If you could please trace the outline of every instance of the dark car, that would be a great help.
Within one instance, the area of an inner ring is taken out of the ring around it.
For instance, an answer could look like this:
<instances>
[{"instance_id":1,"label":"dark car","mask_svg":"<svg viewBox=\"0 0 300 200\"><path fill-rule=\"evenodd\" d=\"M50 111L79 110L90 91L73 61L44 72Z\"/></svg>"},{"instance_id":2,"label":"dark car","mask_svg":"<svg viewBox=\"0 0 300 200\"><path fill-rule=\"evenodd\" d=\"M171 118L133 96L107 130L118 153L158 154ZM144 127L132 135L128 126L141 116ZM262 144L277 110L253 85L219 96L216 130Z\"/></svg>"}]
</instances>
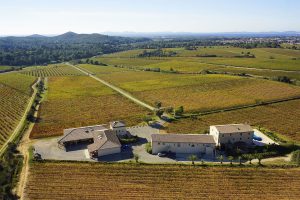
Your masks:
<instances>
[{"instance_id":1,"label":"dark car","mask_svg":"<svg viewBox=\"0 0 300 200\"><path fill-rule=\"evenodd\" d=\"M254 135L253 138L253 140L260 141L262 141L262 138L258 136Z\"/></svg>"}]
</instances>

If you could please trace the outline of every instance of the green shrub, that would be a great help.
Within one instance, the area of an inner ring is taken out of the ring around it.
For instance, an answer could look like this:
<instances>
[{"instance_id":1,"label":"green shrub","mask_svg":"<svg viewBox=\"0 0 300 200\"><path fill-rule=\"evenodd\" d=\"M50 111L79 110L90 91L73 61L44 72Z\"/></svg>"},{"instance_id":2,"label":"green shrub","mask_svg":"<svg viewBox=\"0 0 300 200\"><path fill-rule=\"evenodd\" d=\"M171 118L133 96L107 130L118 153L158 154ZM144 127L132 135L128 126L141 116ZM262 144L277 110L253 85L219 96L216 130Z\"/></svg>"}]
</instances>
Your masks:
<instances>
[{"instance_id":1,"label":"green shrub","mask_svg":"<svg viewBox=\"0 0 300 200\"><path fill-rule=\"evenodd\" d=\"M149 152L147 153L152 154L152 146L150 142L148 142L145 147L146 152Z\"/></svg>"}]
</instances>

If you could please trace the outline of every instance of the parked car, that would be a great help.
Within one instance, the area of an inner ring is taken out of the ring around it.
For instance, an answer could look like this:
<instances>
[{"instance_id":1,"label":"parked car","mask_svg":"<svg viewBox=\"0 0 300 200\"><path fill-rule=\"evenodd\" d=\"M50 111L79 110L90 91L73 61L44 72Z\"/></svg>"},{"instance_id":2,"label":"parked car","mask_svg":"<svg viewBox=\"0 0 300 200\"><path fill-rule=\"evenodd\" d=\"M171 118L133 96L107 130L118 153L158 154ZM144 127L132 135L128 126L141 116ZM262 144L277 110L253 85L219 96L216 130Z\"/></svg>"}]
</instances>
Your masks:
<instances>
[{"instance_id":1,"label":"parked car","mask_svg":"<svg viewBox=\"0 0 300 200\"><path fill-rule=\"evenodd\" d=\"M254 135L253 138L253 140L260 141L262 141L262 138L258 136Z\"/></svg>"},{"instance_id":2,"label":"parked car","mask_svg":"<svg viewBox=\"0 0 300 200\"><path fill-rule=\"evenodd\" d=\"M167 155L167 153L165 152L161 152L157 154L159 157L166 157Z\"/></svg>"}]
</instances>

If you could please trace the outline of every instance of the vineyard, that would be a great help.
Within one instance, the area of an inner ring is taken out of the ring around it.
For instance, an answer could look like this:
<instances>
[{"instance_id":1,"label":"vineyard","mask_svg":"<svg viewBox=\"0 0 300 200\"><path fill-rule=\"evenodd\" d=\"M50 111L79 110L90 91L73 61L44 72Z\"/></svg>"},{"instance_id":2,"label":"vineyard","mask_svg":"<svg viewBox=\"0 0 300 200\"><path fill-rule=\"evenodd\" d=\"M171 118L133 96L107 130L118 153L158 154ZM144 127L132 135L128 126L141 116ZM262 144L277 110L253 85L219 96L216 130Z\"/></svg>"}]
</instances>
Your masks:
<instances>
[{"instance_id":1,"label":"vineyard","mask_svg":"<svg viewBox=\"0 0 300 200\"><path fill-rule=\"evenodd\" d=\"M90 125L107 123L113 120L124 120L129 126L141 122L142 118L147 112L146 110L116 93L114 91L89 77L82 76L78 77L70 77L53 77L49 78L48 94L46 100L42 102L39 114L40 122L35 125L31 133L31 137L34 138L44 137L58 135L62 135L65 128L85 126Z\"/></svg>"},{"instance_id":2,"label":"vineyard","mask_svg":"<svg viewBox=\"0 0 300 200\"><path fill-rule=\"evenodd\" d=\"M182 119L170 124L167 131L171 133L202 133L209 128L210 125L222 124L235 123L247 123L258 126L259 125L268 129L274 131L287 138L300 142L300 128L297 122L300 118L300 110L295 108L300 108L300 100L295 100L286 102L278 103L272 105L262 106L257 107L225 112L207 115L199 117L196 119Z\"/></svg>"},{"instance_id":3,"label":"vineyard","mask_svg":"<svg viewBox=\"0 0 300 200\"><path fill-rule=\"evenodd\" d=\"M76 76L83 75L81 72L67 65L63 64L58 64L60 65L53 65L36 67L32 67L28 68L21 72L23 74L29 75L31 76L42 77L61 76Z\"/></svg>"},{"instance_id":4,"label":"vineyard","mask_svg":"<svg viewBox=\"0 0 300 200\"><path fill-rule=\"evenodd\" d=\"M25 192L27 199L49 199L53 200L58 199L164 199L269 199L299 199L300 193L300 169L275 169L253 168L202 167L161 165L109 164L89 163L46 163L33 163L30 169L30 173L27 186Z\"/></svg>"},{"instance_id":5,"label":"vineyard","mask_svg":"<svg viewBox=\"0 0 300 200\"><path fill-rule=\"evenodd\" d=\"M242 105L254 104L258 102L297 96L300 96L300 88L298 87L273 81L222 75L197 75L173 74L150 72L146 72L122 70L111 67L98 67L86 65L82 67L96 73L98 77L99 77L131 93L138 98L152 105L157 101L162 102L163 106L171 106L175 107L183 105L188 112L205 111L215 109L220 109Z\"/></svg>"},{"instance_id":6,"label":"vineyard","mask_svg":"<svg viewBox=\"0 0 300 200\"><path fill-rule=\"evenodd\" d=\"M10 135L13 131L21 118L27 105L27 103L30 97L31 91L31 87L30 87L33 83L35 79L33 77L29 77L22 75L14 73L9 73L11 74L6 74L0 75L0 92L1 96L0 101L0 147L8 139Z\"/></svg>"},{"instance_id":7,"label":"vineyard","mask_svg":"<svg viewBox=\"0 0 300 200\"><path fill-rule=\"evenodd\" d=\"M30 86L34 83L35 77L31 77L16 73L10 73L6 74L0 74L0 84L4 85L27 95L31 95L32 90Z\"/></svg>"},{"instance_id":8,"label":"vineyard","mask_svg":"<svg viewBox=\"0 0 300 200\"><path fill-rule=\"evenodd\" d=\"M174 48L162 49L167 52L169 51L176 52L176 57L154 57L138 58L138 56L143 50L143 49L120 52L101 56L93 59L106 64L115 65L121 65L129 67L159 68L163 70L168 70L172 69L185 72L198 72L204 69L212 70L220 65L230 65L258 69L266 69L295 70L300 71L299 65L300 63L300 55L299 51L287 49L258 48L254 49L249 49L226 47L209 47L211 48L198 47L197 50L186 50L182 48ZM244 56L248 53L255 56L255 58L244 58L239 56ZM214 57L205 57L205 55L214 55ZM214 65L207 65L212 64Z\"/></svg>"}]
</instances>

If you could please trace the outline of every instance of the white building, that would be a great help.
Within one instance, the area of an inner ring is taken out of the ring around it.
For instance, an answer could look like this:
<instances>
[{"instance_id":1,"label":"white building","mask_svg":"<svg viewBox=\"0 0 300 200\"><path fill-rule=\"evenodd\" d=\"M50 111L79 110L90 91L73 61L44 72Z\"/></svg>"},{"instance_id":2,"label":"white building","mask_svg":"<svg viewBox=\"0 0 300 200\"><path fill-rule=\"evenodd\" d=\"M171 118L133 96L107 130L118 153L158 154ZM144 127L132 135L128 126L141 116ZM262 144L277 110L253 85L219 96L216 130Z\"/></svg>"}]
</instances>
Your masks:
<instances>
[{"instance_id":1,"label":"white building","mask_svg":"<svg viewBox=\"0 0 300 200\"><path fill-rule=\"evenodd\" d=\"M110 122L110 129L115 132L117 136L123 136L128 135L126 128L126 126L124 122L120 121L112 121L114 122Z\"/></svg>"},{"instance_id":2,"label":"white building","mask_svg":"<svg viewBox=\"0 0 300 200\"><path fill-rule=\"evenodd\" d=\"M226 125L218 125L210 126L210 135L212 135L213 136L215 140L217 145L221 146L222 145L231 144L229 143L233 144L237 142L243 142L249 145L253 143L253 139L254 131L251 127L250 125L244 124L230 124Z\"/></svg>"},{"instance_id":3,"label":"white building","mask_svg":"<svg viewBox=\"0 0 300 200\"><path fill-rule=\"evenodd\" d=\"M121 151L121 145L119 140L115 132L107 128L103 125L97 125L95 126L91 126L75 128L65 129L64 131L64 135L58 142L59 146L65 148L66 150L73 145L76 145L82 143L87 145L88 150L91 157L97 157L111 154L120 153Z\"/></svg>"},{"instance_id":4,"label":"white building","mask_svg":"<svg viewBox=\"0 0 300 200\"><path fill-rule=\"evenodd\" d=\"M162 152L184 153L187 154L205 154L205 155L213 157L215 153L215 149L216 143L213 137L214 136L209 135L193 134L152 134L151 137L152 150L152 154L156 154Z\"/></svg>"}]
</instances>

